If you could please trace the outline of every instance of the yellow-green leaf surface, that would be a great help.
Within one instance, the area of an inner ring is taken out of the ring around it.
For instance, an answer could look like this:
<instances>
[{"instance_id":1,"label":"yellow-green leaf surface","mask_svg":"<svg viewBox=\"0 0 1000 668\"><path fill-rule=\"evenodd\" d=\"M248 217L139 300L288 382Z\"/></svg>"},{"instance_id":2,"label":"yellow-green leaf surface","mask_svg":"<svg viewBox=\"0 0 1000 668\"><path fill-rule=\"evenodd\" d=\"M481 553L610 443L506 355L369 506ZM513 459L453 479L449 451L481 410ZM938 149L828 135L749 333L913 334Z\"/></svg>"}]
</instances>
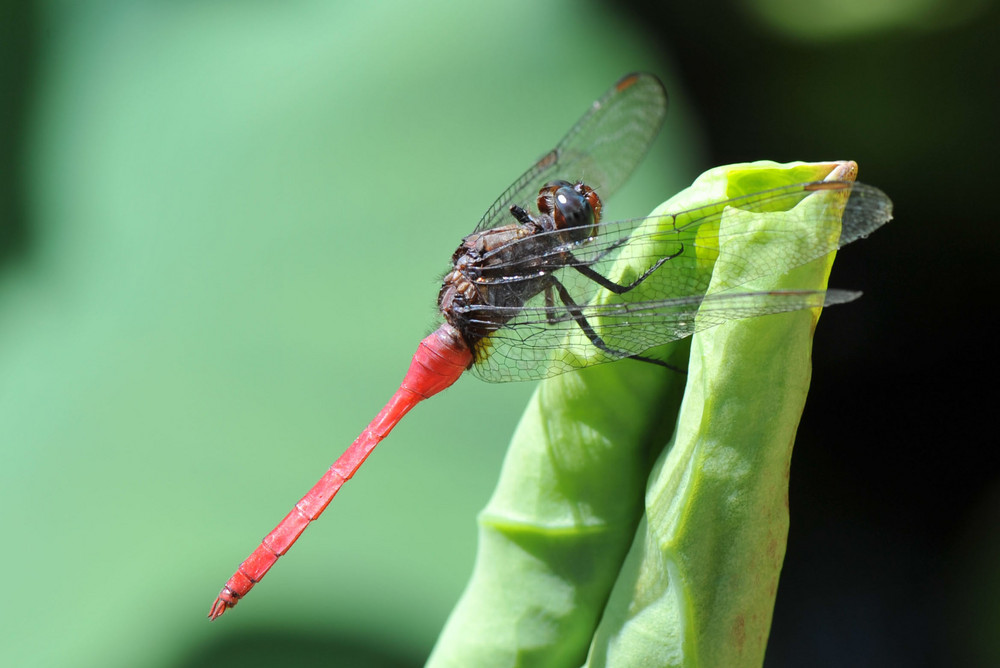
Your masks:
<instances>
[{"instance_id":1,"label":"yellow-green leaf surface","mask_svg":"<svg viewBox=\"0 0 1000 668\"><path fill-rule=\"evenodd\" d=\"M473 574L430 659L431 666L739 666L761 664L787 535L787 477L792 445L809 384L811 343L819 308L725 322L659 352L662 358L689 369L687 376L628 360L547 379L539 386L515 434L495 494L480 516L479 549ZM790 164L755 163L713 169L657 210L674 212L793 183L853 177L853 163ZM786 211L760 211L758 234L726 236L727 215L717 223L726 247L705 253L706 263L725 253L739 256L767 251L767 230L791 224L808 226L820 208L842 206L846 192L813 192ZM707 294L739 284L739 292L825 289L833 254L804 265L781 267L774 275L745 282L718 269ZM835 249L838 228L803 233L804 244L816 234L830 235Z\"/></svg>"}]
</instances>

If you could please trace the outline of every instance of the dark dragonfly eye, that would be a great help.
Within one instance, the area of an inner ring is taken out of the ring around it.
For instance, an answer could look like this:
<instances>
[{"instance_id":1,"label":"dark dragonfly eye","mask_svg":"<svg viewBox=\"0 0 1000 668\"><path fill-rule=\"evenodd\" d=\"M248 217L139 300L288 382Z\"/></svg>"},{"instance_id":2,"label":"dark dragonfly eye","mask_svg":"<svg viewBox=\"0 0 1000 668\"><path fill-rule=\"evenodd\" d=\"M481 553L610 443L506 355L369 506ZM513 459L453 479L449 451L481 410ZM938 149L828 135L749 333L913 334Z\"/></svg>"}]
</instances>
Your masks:
<instances>
[{"instance_id":1,"label":"dark dragonfly eye","mask_svg":"<svg viewBox=\"0 0 1000 668\"><path fill-rule=\"evenodd\" d=\"M582 183L574 184L561 180L549 182L541 191L539 198L539 211L551 215L555 230L569 231L570 238L574 241L581 241L589 236L600 219L601 203L593 189Z\"/></svg>"},{"instance_id":2,"label":"dark dragonfly eye","mask_svg":"<svg viewBox=\"0 0 1000 668\"><path fill-rule=\"evenodd\" d=\"M556 230L573 230L572 237L586 238L597 219L599 212L594 210L594 202L598 201L592 189L582 183L574 184L563 180L549 181L540 191L538 199L539 213L552 215L552 222Z\"/></svg>"},{"instance_id":3,"label":"dark dragonfly eye","mask_svg":"<svg viewBox=\"0 0 1000 668\"><path fill-rule=\"evenodd\" d=\"M592 221L593 214L590 205L584 196L576 191L572 186L567 185L558 187L554 194L555 213L557 221L557 228L562 229L569 227L578 227L589 225Z\"/></svg>"}]
</instances>

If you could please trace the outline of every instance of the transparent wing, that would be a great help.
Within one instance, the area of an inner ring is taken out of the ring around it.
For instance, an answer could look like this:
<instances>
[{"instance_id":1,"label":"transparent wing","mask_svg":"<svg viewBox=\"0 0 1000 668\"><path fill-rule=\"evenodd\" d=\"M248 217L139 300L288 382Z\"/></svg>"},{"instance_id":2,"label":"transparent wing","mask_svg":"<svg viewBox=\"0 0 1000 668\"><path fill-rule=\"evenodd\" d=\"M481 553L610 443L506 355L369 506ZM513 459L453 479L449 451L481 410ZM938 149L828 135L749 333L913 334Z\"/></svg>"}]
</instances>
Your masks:
<instances>
[{"instance_id":1,"label":"transparent wing","mask_svg":"<svg viewBox=\"0 0 1000 668\"><path fill-rule=\"evenodd\" d=\"M662 84L655 76L645 73L633 73L622 78L593 105L560 142L511 185L493 204L476 227L476 231L514 222L508 209L514 204L527 208L534 202L542 185L552 180L583 181L596 190L601 198L607 198L626 181L644 156L663 123L666 114L667 94Z\"/></svg>"},{"instance_id":2,"label":"transparent wing","mask_svg":"<svg viewBox=\"0 0 1000 668\"><path fill-rule=\"evenodd\" d=\"M544 254L489 268L479 282L506 284L538 279L539 267L558 282L528 299L523 307L508 307L506 324L484 340L473 372L488 381L541 379L577 368L628 357L730 320L848 301L857 293L800 291L736 292L737 287L757 278L779 275L869 234L891 218L892 202L878 189L857 183L830 181L782 187L681 212L640 219L604 223L589 240L573 244L550 244ZM475 306L462 312L473 328L479 323L496 322L497 307ZM617 295L592 278L591 270L621 286L642 280L629 292Z\"/></svg>"}]
</instances>

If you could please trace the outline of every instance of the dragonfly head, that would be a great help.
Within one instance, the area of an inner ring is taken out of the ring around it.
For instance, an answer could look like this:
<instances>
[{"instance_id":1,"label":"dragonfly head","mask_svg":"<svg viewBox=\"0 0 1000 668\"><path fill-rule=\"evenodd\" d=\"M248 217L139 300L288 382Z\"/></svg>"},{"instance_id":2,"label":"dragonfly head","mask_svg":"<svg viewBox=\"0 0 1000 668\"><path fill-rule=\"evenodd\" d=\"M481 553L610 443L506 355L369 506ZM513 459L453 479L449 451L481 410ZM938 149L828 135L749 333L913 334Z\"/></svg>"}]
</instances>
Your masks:
<instances>
[{"instance_id":1,"label":"dragonfly head","mask_svg":"<svg viewBox=\"0 0 1000 668\"><path fill-rule=\"evenodd\" d=\"M581 241L592 235L600 218L602 203L596 192L590 187L580 181L575 184L561 180L549 181L540 191L537 200L538 213L551 218L554 230L565 231L568 237L567 241Z\"/></svg>"}]
</instances>

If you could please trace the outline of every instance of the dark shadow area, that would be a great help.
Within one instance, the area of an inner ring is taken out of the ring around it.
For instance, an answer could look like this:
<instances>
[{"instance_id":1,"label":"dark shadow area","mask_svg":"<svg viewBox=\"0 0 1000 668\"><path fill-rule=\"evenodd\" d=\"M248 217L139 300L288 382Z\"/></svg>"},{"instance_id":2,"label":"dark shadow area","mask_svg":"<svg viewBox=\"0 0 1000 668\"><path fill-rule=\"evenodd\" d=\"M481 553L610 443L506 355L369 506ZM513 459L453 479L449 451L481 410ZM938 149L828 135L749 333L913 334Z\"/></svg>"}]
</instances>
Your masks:
<instances>
[{"instance_id":1,"label":"dark shadow area","mask_svg":"<svg viewBox=\"0 0 1000 668\"><path fill-rule=\"evenodd\" d=\"M0 267L26 249L31 237L25 197L26 179L26 137L33 85L37 70L38 46L38 20L35 3L15 0L3 0L0 4L0 90L2 94L2 106L0 110L0 221Z\"/></svg>"},{"instance_id":2,"label":"dark shadow area","mask_svg":"<svg viewBox=\"0 0 1000 668\"><path fill-rule=\"evenodd\" d=\"M387 647L377 647L357 640L309 633L285 633L278 631L262 629L258 631L240 634L219 634L216 639L192 650L189 655L175 665L186 668L238 666L244 668L255 666L328 666L340 668L412 668L423 665L426 657L408 657Z\"/></svg>"},{"instance_id":3,"label":"dark shadow area","mask_svg":"<svg viewBox=\"0 0 1000 668\"><path fill-rule=\"evenodd\" d=\"M1000 147L996 41L1000 31L1000 8L994 5L973 20L951 28L898 29L836 41L807 42L779 36L742 11L719 11L715 3L633 3L630 10L676 69L710 143L710 166L768 158L780 161L852 159L860 164L859 180L883 188L895 202L895 221L838 255L830 286L866 291L861 301L824 313L816 334L812 387L791 464L791 534L767 654L766 666L993 665L995 647L969 647L970 630L998 621L997 607L984 599L997 585L962 576L969 568L965 555L982 554L998 527L982 524L999 483L993 444L986 435L983 409L993 405L998 394L983 361L994 359L990 307L1000 227L994 196L995 163ZM990 620L972 611L991 610Z\"/></svg>"}]
</instances>

